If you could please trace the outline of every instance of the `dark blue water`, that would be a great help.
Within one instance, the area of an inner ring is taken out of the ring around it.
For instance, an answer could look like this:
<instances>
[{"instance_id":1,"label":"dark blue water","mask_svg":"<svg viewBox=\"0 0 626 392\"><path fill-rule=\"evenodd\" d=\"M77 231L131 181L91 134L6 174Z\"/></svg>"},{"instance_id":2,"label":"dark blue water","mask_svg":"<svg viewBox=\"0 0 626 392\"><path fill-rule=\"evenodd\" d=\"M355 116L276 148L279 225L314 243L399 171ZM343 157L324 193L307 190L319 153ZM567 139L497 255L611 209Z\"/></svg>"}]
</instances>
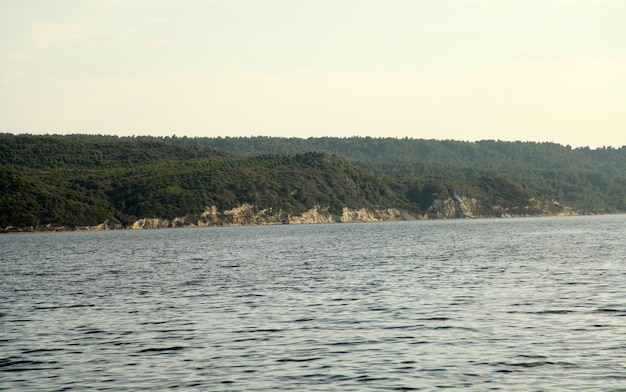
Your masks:
<instances>
[{"instance_id":1,"label":"dark blue water","mask_svg":"<svg viewBox=\"0 0 626 392\"><path fill-rule=\"evenodd\" d=\"M0 236L0 390L155 390L175 388L185 390L333 390L337 391L424 390L585 390L626 391L626 216L399 222L381 223L30 234Z\"/></svg>"}]
</instances>

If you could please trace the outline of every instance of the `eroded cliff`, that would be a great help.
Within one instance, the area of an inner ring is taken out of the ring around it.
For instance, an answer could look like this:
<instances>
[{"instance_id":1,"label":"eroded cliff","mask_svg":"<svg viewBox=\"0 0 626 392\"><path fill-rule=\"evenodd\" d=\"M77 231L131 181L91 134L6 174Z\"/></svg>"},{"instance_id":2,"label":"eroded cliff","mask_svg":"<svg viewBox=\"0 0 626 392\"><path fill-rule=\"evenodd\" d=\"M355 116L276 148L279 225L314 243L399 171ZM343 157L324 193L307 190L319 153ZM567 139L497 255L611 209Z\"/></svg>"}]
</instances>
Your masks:
<instances>
[{"instance_id":1,"label":"eroded cliff","mask_svg":"<svg viewBox=\"0 0 626 392\"><path fill-rule=\"evenodd\" d=\"M300 214L289 214L282 210L264 209L258 209L248 203L232 209L220 211L214 206L209 207L199 216L189 216L172 219L144 218L133 223L129 228L134 229L145 229L179 227L235 226L254 225L295 224L345 223L358 222L402 221L424 219L463 219L503 217L559 216L578 215L578 213L552 200L531 198L525 206L506 207L499 205L490 205L481 200L457 195L442 199L435 199L430 207L425 213L421 214L404 209L393 208L381 209L355 209L343 208L342 214L333 214L328 207L317 206Z\"/></svg>"}]
</instances>

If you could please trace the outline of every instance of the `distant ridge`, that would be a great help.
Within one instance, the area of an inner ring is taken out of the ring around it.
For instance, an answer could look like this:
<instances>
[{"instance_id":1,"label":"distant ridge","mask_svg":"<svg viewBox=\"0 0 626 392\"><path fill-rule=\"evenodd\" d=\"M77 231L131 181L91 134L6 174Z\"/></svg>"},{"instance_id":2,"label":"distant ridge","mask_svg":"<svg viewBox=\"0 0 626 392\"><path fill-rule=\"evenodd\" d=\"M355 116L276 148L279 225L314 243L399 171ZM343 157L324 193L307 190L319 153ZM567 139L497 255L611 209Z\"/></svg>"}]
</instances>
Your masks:
<instances>
[{"instance_id":1,"label":"distant ridge","mask_svg":"<svg viewBox=\"0 0 626 392\"><path fill-rule=\"evenodd\" d=\"M3 231L172 227L243 224L313 223L415 219L561 215L576 212L533 190L503 178L450 179L411 175L379 175L349 164L335 155L321 152L298 153L290 156L273 154L241 155L194 143L177 143L156 138L117 139L112 142L89 137L35 136L1 134L0 139L0 226Z\"/></svg>"},{"instance_id":2,"label":"distant ridge","mask_svg":"<svg viewBox=\"0 0 626 392\"><path fill-rule=\"evenodd\" d=\"M600 213L626 212L626 146L618 148L607 147L592 149L586 147L574 148L554 143L514 142L487 140L472 142L437 140L358 137L342 138L325 137L319 138L242 137L192 138L175 136L158 138L141 136L136 140L159 140L175 144L209 146L244 155L272 154L289 155L311 151L318 151L336 155L349 163L377 174L392 175L409 175L463 179L473 179L487 177L505 178L558 200L583 212ZM112 140L107 136L95 136L73 135L88 140ZM130 140L125 138L112 137L113 140Z\"/></svg>"}]
</instances>

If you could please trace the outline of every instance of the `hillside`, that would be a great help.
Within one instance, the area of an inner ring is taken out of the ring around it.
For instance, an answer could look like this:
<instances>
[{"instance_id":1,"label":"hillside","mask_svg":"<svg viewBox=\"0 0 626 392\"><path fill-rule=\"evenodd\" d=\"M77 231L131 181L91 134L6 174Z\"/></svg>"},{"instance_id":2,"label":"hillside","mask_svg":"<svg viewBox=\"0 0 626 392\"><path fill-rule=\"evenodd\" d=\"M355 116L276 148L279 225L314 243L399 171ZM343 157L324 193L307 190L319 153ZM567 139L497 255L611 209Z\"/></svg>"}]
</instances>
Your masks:
<instances>
[{"instance_id":1,"label":"hillside","mask_svg":"<svg viewBox=\"0 0 626 392\"><path fill-rule=\"evenodd\" d=\"M111 227L151 226L157 220L164 220L156 226L228 224L291 223L340 221L562 214L568 210L532 190L499 178L485 178L469 180L440 179L421 176L380 176L351 165L333 155L311 152L289 156L270 154L246 156L198 145L180 145L159 141L119 140L112 142L81 141L67 137L5 135L0 135L0 227L25 228L65 227L74 228L99 225L105 222Z\"/></svg>"},{"instance_id":2,"label":"hillside","mask_svg":"<svg viewBox=\"0 0 626 392\"><path fill-rule=\"evenodd\" d=\"M471 179L490 177L505 178L563 202L583 212L606 213L626 211L626 148L573 148L552 143L510 142L488 140L476 142L444 141L433 140L356 137L348 138L311 138L307 139L268 137L234 138L191 138L174 136L163 138L139 137L138 140L160 140L175 144L209 146L244 155L271 154L291 155L311 151L318 151L336 155L347 162L376 174L393 175L403 174L419 176ZM93 140L105 139L112 142L128 139L106 136L75 135L71 137Z\"/></svg>"}]
</instances>

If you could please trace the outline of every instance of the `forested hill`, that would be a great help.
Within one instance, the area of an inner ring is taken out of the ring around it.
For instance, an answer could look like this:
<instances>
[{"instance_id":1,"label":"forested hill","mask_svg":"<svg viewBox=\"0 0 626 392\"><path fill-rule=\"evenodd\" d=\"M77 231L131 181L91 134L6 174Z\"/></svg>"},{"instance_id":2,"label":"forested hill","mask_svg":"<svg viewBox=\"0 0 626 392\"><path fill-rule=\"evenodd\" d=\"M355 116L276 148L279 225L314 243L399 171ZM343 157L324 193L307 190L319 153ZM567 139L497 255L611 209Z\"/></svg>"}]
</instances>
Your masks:
<instances>
[{"instance_id":1,"label":"forested hill","mask_svg":"<svg viewBox=\"0 0 626 392\"><path fill-rule=\"evenodd\" d=\"M626 146L619 148L573 148L553 143L486 141L472 142L360 137L342 138L311 138L307 139L267 137L233 138L191 138L174 136L163 138L138 137L139 140L162 140L170 143L210 146L240 154L251 155L271 153L285 155L316 151L334 154L352 164L378 174L404 174L462 179L493 177L505 178L538 191L583 211L604 213L626 211ZM89 140L105 139L109 141L122 140L115 137L77 135L73 137Z\"/></svg>"},{"instance_id":2,"label":"forested hill","mask_svg":"<svg viewBox=\"0 0 626 392\"><path fill-rule=\"evenodd\" d=\"M413 216L436 217L527 215L563 213L563 208L534 191L502 179L448 180L414 176L381 176L351 165L333 155L311 152L289 156L272 154L246 156L196 144L182 145L156 140L117 139L113 141L86 141L68 137L0 135L0 228L53 226L78 227L96 225L109 220L127 228L143 218L173 219L186 216L187 222L202 218L204 223L219 224L232 217L233 211L245 205L255 217L264 212L273 223L287 222L316 208L331 214L345 214L346 210L380 211L387 209L402 209ZM212 221L207 221L208 207L213 211Z\"/></svg>"}]
</instances>

